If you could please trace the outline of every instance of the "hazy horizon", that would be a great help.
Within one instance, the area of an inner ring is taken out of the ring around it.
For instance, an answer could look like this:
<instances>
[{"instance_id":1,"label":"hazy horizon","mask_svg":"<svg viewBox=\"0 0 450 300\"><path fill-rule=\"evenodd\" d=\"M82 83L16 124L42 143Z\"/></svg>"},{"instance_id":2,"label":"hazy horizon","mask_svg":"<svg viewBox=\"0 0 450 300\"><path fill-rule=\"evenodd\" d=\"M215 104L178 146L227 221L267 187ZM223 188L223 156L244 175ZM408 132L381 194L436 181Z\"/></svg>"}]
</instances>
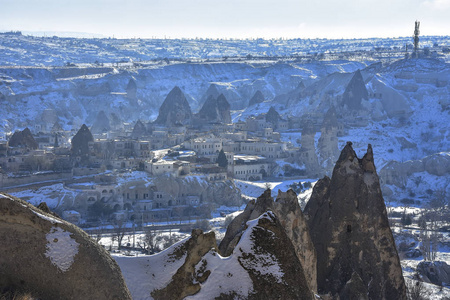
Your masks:
<instances>
[{"instance_id":1,"label":"hazy horizon","mask_svg":"<svg viewBox=\"0 0 450 300\"><path fill-rule=\"evenodd\" d=\"M291 0L230 0L225 2L201 0L155 0L151 1L131 0L126 2L115 0L68 0L64 1L54 0L0 0L0 31L18 30L23 32L52 33L81 33L86 36L125 38L232 38L240 39L251 38L289 38L325 38L332 39L409 37L413 35L415 19L421 21L421 36L446 36L450 27L450 0L395 0L367 0L363 1L351 0L336 1L330 0L311 2Z\"/></svg>"}]
</instances>

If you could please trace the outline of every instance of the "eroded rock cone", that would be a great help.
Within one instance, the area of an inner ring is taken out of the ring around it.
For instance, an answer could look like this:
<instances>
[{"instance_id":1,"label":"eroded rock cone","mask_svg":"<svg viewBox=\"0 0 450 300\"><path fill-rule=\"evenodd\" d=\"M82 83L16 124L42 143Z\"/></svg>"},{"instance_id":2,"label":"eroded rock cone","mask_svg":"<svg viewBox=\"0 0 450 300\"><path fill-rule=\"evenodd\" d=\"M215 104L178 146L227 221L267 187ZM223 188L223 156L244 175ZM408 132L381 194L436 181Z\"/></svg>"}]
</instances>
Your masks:
<instances>
[{"instance_id":1,"label":"eroded rock cone","mask_svg":"<svg viewBox=\"0 0 450 300\"><path fill-rule=\"evenodd\" d=\"M347 105L348 109L361 109L361 103L362 99L368 99L368 92L365 86L364 80L361 74L360 70L357 70L348 84L343 94L343 105Z\"/></svg>"},{"instance_id":2,"label":"eroded rock cone","mask_svg":"<svg viewBox=\"0 0 450 300\"><path fill-rule=\"evenodd\" d=\"M264 102L265 99L264 96L260 90L257 90L253 96L250 100L248 105L250 108L250 106Z\"/></svg>"},{"instance_id":3,"label":"eroded rock cone","mask_svg":"<svg viewBox=\"0 0 450 300\"><path fill-rule=\"evenodd\" d=\"M140 138L147 135L147 130L145 125L139 120L138 120L135 125L132 132L131 137L134 138Z\"/></svg>"},{"instance_id":4,"label":"eroded rock cone","mask_svg":"<svg viewBox=\"0 0 450 300\"><path fill-rule=\"evenodd\" d=\"M26 147L32 149L36 149L38 148L38 144L35 140L30 131L29 128L26 128L22 131L17 131L13 134L9 140L9 146L12 147Z\"/></svg>"},{"instance_id":5,"label":"eroded rock cone","mask_svg":"<svg viewBox=\"0 0 450 300\"><path fill-rule=\"evenodd\" d=\"M71 152L74 157L80 157L80 162L84 164L88 162L89 160L89 156L90 152L89 147L89 143L94 141L94 140L93 136L88 127L84 124L83 124L75 136L72 138L71 143L72 145Z\"/></svg>"},{"instance_id":6,"label":"eroded rock cone","mask_svg":"<svg viewBox=\"0 0 450 300\"><path fill-rule=\"evenodd\" d=\"M327 294L331 293L334 298L351 299L406 299L406 289L399 260L392 233L388 221L386 210L373 160L373 152L369 143L367 154L359 160L349 141L342 151L334 169L331 180L327 177L318 181L304 212L307 217L312 239L317 253L317 276L319 293Z\"/></svg>"},{"instance_id":7,"label":"eroded rock cone","mask_svg":"<svg viewBox=\"0 0 450 300\"><path fill-rule=\"evenodd\" d=\"M103 248L92 240L85 232L72 224L36 208L25 201L6 195L0 194L0 256L0 291L8 290L30 293L34 298L47 299L132 299L117 264Z\"/></svg>"},{"instance_id":8,"label":"eroded rock cone","mask_svg":"<svg viewBox=\"0 0 450 300\"><path fill-rule=\"evenodd\" d=\"M286 192L279 192L275 202L272 197L270 189L268 189L255 201L250 201L243 212L234 219L228 227L225 236L219 246L221 253L226 256L231 254L240 240L243 233L247 227L247 222L257 218L268 210L274 212L291 242L295 251L297 258L305 271L305 276L309 286L309 290L317 291L316 270L316 255L314 247L310 237L308 225L299 205L297 197L294 191L290 190Z\"/></svg>"},{"instance_id":9,"label":"eroded rock cone","mask_svg":"<svg viewBox=\"0 0 450 300\"><path fill-rule=\"evenodd\" d=\"M179 87L175 86L169 93L165 99L159 110L159 114L154 123L169 126L173 126L176 124L181 124L185 125L190 123L192 118L192 114L191 109L187 100L185 96Z\"/></svg>"},{"instance_id":10,"label":"eroded rock cone","mask_svg":"<svg viewBox=\"0 0 450 300\"><path fill-rule=\"evenodd\" d=\"M104 133L110 131L111 127L110 125L110 121L105 112L102 110L103 111L99 111L93 124L91 128L91 133L100 134L100 133Z\"/></svg>"},{"instance_id":11,"label":"eroded rock cone","mask_svg":"<svg viewBox=\"0 0 450 300\"><path fill-rule=\"evenodd\" d=\"M211 95L207 99L200 110L197 116L201 119L211 122L227 123L231 123L230 105L224 95L220 94L217 98Z\"/></svg>"}]
</instances>

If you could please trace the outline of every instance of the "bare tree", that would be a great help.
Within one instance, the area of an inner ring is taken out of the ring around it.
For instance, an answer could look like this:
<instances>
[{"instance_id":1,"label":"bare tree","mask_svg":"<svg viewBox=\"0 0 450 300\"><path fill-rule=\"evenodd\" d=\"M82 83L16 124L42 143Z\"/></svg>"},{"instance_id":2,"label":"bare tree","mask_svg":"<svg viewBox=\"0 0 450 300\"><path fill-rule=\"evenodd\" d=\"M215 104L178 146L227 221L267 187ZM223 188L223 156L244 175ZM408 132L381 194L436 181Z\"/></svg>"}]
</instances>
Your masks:
<instances>
[{"instance_id":1,"label":"bare tree","mask_svg":"<svg viewBox=\"0 0 450 300\"><path fill-rule=\"evenodd\" d=\"M420 248L423 253L424 259L430 261L435 260L437 255L439 243L439 233L437 232L438 226L437 217L438 219L438 214L434 211L427 211L419 220L419 224L422 229L420 237L421 239L421 244Z\"/></svg>"},{"instance_id":2,"label":"bare tree","mask_svg":"<svg viewBox=\"0 0 450 300\"><path fill-rule=\"evenodd\" d=\"M425 295L425 288L423 282L419 280L412 280L408 285L408 291L409 297L407 297L411 300L423 300Z\"/></svg>"},{"instance_id":3,"label":"bare tree","mask_svg":"<svg viewBox=\"0 0 450 300\"><path fill-rule=\"evenodd\" d=\"M99 243L103 236L103 227L101 224L97 229L93 230L91 236L97 243Z\"/></svg>"},{"instance_id":4,"label":"bare tree","mask_svg":"<svg viewBox=\"0 0 450 300\"><path fill-rule=\"evenodd\" d=\"M150 228L145 228L145 232L144 236L141 237L137 243L137 246L142 249L142 250L148 254L152 254L157 252L159 251L158 244L160 242L161 238L161 234L154 229Z\"/></svg>"},{"instance_id":5,"label":"bare tree","mask_svg":"<svg viewBox=\"0 0 450 300\"><path fill-rule=\"evenodd\" d=\"M121 244L126 232L125 223L123 219L119 219L114 222L114 228L113 237L114 235L117 240L118 244L118 248L120 251L121 247Z\"/></svg>"}]
</instances>

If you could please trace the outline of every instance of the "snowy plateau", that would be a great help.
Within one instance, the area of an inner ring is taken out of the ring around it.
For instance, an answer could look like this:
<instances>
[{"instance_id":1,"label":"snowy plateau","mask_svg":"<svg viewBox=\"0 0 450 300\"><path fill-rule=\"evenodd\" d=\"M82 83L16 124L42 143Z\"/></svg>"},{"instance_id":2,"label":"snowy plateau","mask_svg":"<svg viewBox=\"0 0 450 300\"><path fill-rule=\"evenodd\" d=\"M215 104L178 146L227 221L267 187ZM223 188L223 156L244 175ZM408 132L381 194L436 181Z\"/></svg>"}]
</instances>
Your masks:
<instances>
[{"instance_id":1,"label":"snowy plateau","mask_svg":"<svg viewBox=\"0 0 450 300\"><path fill-rule=\"evenodd\" d=\"M274 160L271 174L259 181L231 178L232 186L245 201L256 198L270 187L273 197L299 184L297 192L300 206L304 208L319 177L330 176L335 162L327 161L321 149L325 131L321 130L328 111L333 107L343 130L335 137L339 151L351 140L355 151L361 158L370 143L373 148L375 163L407 285L416 286L418 265L425 260L441 261L450 264L450 89L450 37L421 37L421 49L418 54L412 53L412 38L335 40L320 39L316 40L210 40L84 39L0 34L0 147L15 131L29 128L34 133L57 122L72 138L84 123L91 128L100 112L116 116L121 128L130 135L137 121L154 122L164 99L175 86L180 88L194 113L198 112L206 101L209 88L213 86L229 101L233 126L265 114L273 107L289 125L279 132L279 140L296 151L305 146L304 129L306 122L312 122L316 129L311 136L320 171L311 174L299 161L280 159ZM144 255L131 251L114 254L134 299L152 299L149 292L166 286L183 263L185 256L171 263L170 256L182 244L178 242L158 254ZM211 299L220 295L218 284L226 291L238 290L243 298L252 291L251 282L235 254L226 258L212 251L206 255L209 268L217 270L199 293L187 299ZM94 174L83 176L81 186L69 186L55 179L35 186L20 185L4 191L36 205L45 201L52 210L65 203L74 203L80 191L94 189ZM63 272L69 269L78 250L78 245L67 232L55 227L48 235L47 257ZM216 209L209 220L218 240L223 239L226 216L235 217L244 206L226 205ZM117 188L156 185L147 173L131 170L118 176ZM450 281L442 283L442 287L425 280L420 295L426 299L450 299ZM281 282L283 277L275 257L266 256L264 260L248 266L263 274L268 273ZM426 259L423 249L431 234L437 240L434 259ZM201 187L209 185L205 178L194 175L184 177L185 182ZM103 246L112 250L118 242L104 234L96 238ZM132 224L125 224L130 228L124 240L144 239L144 233L131 232ZM250 99L259 91L264 96L262 102L250 106ZM167 149L156 149L155 158L165 160ZM251 245L243 238L240 250L251 252ZM352 101L357 93L361 93L356 109L351 109ZM233 272L240 282L238 287L225 272ZM424 215L434 213L434 220L424 220ZM5 159L0 151L0 172ZM359 77L363 86L352 87ZM301 176L292 176L291 169L301 172ZM249 228L256 226L256 220L248 223ZM167 226L169 221L161 221L158 225ZM198 273L201 264L193 267ZM112 225L104 225L106 229L113 229Z\"/></svg>"}]
</instances>

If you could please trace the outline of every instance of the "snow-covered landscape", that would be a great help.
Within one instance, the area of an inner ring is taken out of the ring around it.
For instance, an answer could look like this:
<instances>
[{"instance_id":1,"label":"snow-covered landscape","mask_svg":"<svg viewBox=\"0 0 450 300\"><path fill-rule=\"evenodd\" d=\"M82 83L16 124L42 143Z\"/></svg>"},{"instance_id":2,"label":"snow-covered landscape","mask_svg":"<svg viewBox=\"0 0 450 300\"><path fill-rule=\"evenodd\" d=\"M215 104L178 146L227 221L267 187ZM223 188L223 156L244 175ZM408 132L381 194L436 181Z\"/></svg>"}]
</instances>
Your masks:
<instances>
[{"instance_id":1,"label":"snow-covered landscape","mask_svg":"<svg viewBox=\"0 0 450 300\"><path fill-rule=\"evenodd\" d=\"M291 188L302 211L328 178L337 177L333 172L336 162L342 160L342 150L350 146L360 159L368 189L372 188L367 174L377 175L403 272L411 299L450 299L450 36L423 36L419 53L413 52L412 38L322 39L138 39L39 37L0 32L0 191L22 199L36 206L43 202L64 219L81 227L118 262L133 299L163 299L171 293L171 285L183 281L180 274L193 272L192 282L182 288L185 299L211 299L228 296L240 299L255 297L261 291L254 278L270 279L281 286L291 280L283 261L287 256L277 257L266 244L259 245L256 236L263 236L269 244L286 238L277 228L291 218L269 210L242 224L239 234L231 225L233 219L247 217L254 201L270 188L272 200L284 197ZM54 225L47 235L46 257L62 272L70 270L80 245L67 232ZM202 231L194 237L204 252L197 257L187 250L194 241L190 234L195 227L214 232L214 240ZM233 250L226 256L218 249L223 240ZM227 227L240 238L228 240ZM365 154L373 161L374 167L364 165ZM185 261L196 262L187 267Z\"/></svg>"}]
</instances>

